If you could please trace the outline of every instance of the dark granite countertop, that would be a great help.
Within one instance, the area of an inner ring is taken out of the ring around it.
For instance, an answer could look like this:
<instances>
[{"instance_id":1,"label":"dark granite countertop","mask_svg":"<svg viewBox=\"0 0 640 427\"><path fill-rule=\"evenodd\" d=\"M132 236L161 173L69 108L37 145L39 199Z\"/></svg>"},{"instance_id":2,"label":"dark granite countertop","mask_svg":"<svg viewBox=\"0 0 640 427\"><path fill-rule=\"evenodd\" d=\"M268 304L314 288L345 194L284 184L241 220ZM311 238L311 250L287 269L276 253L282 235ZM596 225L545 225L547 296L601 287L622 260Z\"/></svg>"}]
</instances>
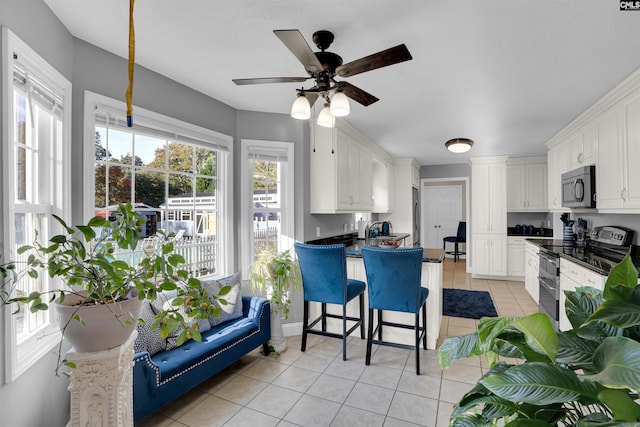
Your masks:
<instances>
[{"instance_id":1,"label":"dark granite countertop","mask_svg":"<svg viewBox=\"0 0 640 427\"><path fill-rule=\"evenodd\" d=\"M527 241L539 246L544 246L548 249L556 253L561 257L603 276L608 276L611 268L622 260L623 255L618 253L595 247L586 246L582 247L575 246L567 246L563 245L563 240L559 239L527 239ZM631 250L631 258L636 268L640 270L640 247L632 245Z\"/></svg>"},{"instance_id":2,"label":"dark granite countertop","mask_svg":"<svg viewBox=\"0 0 640 427\"><path fill-rule=\"evenodd\" d=\"M429 248L423 248L423 262L428 262L439 263L443 262L445 253L443 249ZM356 258L362 258L361 249L365 244L364 240L359 240L354 244L347 247L346 250L347 257ZM391 248L389 250L396 250Z\"/></svg>"},{"instance_id":3,"label":"dark granite countertop","mask_svg":"<svg viewBox=\"0 0 640 427\"><path fill-rule=\"evenodd\" d=\"M346 256L352 258L362 258L361 249L365 244L365 239L358 239L356 233L348 233L341 235L335 236L308 241L306 243L311 244L322 245L339 244L343 243L346 247ZM432 248L423 248L423 262L428 262L439 263L443 262L445 253L442 249ZM371 239L386 240L395 240L400 241L410 236L410 233L393 233L387 236L379 236ZM387 250L394 250L392 247Z\"/></svg>"}]
</instances>

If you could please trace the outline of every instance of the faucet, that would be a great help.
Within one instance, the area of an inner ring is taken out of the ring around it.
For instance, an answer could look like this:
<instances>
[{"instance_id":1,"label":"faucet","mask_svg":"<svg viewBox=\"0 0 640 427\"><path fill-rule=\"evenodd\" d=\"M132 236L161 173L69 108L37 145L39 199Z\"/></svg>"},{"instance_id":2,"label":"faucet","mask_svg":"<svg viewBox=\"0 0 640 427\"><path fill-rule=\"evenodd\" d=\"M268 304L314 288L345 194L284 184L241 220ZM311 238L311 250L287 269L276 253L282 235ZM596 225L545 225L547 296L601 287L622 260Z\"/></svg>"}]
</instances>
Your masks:
<instances>
[{"instance_id":1,"label":"faucet","mask_svg":"<svg viewBox=\"0 0 640 427\"><path fill-rule=\"evenodd\" d=\"M367 225L365 229L365 244L369 244L370 236L371 229L375 229L377 225L380 228L382 225L382 221L372 221L367 224ZM379 230L377 235L380 235L380 230Z\"/></svg>"}]
</instances>

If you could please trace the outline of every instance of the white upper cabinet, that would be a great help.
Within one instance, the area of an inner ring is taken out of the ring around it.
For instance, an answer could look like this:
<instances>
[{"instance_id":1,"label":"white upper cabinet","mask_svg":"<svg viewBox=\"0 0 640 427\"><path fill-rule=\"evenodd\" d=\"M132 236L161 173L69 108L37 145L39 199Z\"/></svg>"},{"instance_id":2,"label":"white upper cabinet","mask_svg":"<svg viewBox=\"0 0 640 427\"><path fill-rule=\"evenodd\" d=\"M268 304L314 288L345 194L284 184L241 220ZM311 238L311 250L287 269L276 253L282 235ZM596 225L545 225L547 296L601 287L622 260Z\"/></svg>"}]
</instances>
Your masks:
<instances>
[{"instance_id":1,"label":"white upper cabinet","mask_svg":"<svg viewBox=\"0 0 640 427\"><path fill-rule=\"evenodd\" d=\"M310 167L310 213L335 213L366 212L371 211L373 204L373 190L372 186L373 166L373 157L368 148L368 144L373 144L355 129L345 123L336 128L326 128L312 125L311 134Z\"/></svg>"},{"instance_id":2,"label":"white upper cabinet","mask_svg":"<svg viewBox=\"0 0 640 427\"><path fill-rule=\"evenodd\" d=\"M598 209L615 209L622 208L623 204L622 191L623 191L622 144L622 111L618 106L614 106L597 119L597 127L598 153L596 171L596 203Z\"/></svg>"},{"instance_id":3,"label":"white upper cabinet","mask_svg":"<svg viewBox=\"0 0 640 427\"><path fill-rule=\"evenodd\" d=\"M570 169L575 169L584 166L596 164L596 125L588 125L576 133L570 138L569 143L571 148L570 165Z\"/></svg>"},{"instance_id":4,"label":"white upper cabinet","mask_svg":"<svg viewBox=\"0 0 640 427\"><path fill-rule=\"evenodd\" d=\"M538 212L547 210L547 166L545 157L533 157L531 158L509 158L507 166L507 210L519 212L528 211L534 211Z\"/></svg>"},{"instance_id":5,"label":"white upper cabinet","mask_svg":"<svg viewBox=\"0 0 640 427\"><path fill-rule=\"evenodd\" d=\"M548 151L547 156L548 187L548 203L547 205L549 210L558 210L562 209L561 202L561 176L559 170L559 147L553 147Z\"/></svg>"},{"instance_id":6,"label":"white upper cabinet","mask_svg":"<svg viewBox=\"0 0 640 427\"><path fill-rule=\"evenodd\" d=\"M640 167L638 167L638 161L640 158L640 90L638 90L626 101L624 106L625 116L625 132L623 136L624 145L623 158L624 173L622 197L623 197L623 207L629 209L640 210Z\"/></svg>"},{"instance_id":7,"label":"white upper cabinet","mask_svg":"<svg viewBox=\"0 0 640 427\"><path fill-rule=\"evenodd\" d=\"M497 161L492 160L488 161L483 158L479 158L471 159L472 163L472 228L475 233L503 233L506 235L507 226L506 222L506 190L507 184L506 161L506 157L496 157Z\"/></svg>"},{"instance_id":8,"label":"white upper cabinet","mask_svg":"<svg viewBox=\"0 0 640 427\"><path fill-rule=\"evenodd\" d=\"M546 143L548 149L548 204L550 210L561 210L560 189L561 174L569 170L584 166L595 164L596 178L596 207L599 213L640 213L640 170L637 166L637 161L640 157L640 68L625 79Z\"/></svg>"},{"instance_id":9,"label":"white upper cabinet","mask_svg":"<svg viewBox=\"0 0 640 427\"><path fill-rule=\"evenodd\" d=\"M380 160L374 157L373 164L373 175L372 179L373 187L373 203L372 212L377 213L389 213L393 211L394 193L393 189L394 185L394 175L393 163L389 161Z\"/></svg>"}]
</instances>

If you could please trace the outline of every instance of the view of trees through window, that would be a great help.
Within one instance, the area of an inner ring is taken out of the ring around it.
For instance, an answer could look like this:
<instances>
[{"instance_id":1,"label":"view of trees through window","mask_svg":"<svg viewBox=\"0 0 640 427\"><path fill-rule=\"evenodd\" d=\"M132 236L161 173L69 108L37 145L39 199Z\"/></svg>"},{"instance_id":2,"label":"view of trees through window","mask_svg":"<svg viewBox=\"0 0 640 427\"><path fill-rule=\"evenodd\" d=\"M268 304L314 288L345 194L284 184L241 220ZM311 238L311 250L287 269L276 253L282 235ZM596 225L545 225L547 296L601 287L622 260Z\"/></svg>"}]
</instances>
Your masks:
<instances>
[{"instance_id":1,"label":"view of trees through window","mask_svg":"<svg viewBox=\"0 0 640 427\"><path fill-rule=\"evenodd\" d=\"M167 140L122 129L96 126L95 137L95 207L97 215L111 215L119 203L132 203L137 211L148 218L142 233L143 237L152 236L160 228L190 241L192 248L196 243L201 244L197 253L189 254L190 259L195 257L193 270L202 274L215 272L215 240L217 219L216 188L217 179L216 174L217 154L215 150L187 143Z\"/></svg>"}]
</instances>

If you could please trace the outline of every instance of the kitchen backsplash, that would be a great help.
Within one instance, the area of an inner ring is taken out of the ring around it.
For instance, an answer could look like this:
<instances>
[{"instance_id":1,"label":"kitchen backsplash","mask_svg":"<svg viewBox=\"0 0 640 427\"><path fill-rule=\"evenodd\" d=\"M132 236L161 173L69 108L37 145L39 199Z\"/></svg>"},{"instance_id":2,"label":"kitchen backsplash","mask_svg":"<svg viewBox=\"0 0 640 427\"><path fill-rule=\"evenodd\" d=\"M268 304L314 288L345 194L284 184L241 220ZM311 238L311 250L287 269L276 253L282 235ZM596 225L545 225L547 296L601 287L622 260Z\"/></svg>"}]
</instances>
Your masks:
<instances>
[{"instance_id":1,"label":"kitchen backsplash","mask_svg":"<svg viewBox=\"0 0 640 427\"><path fill-rule=\"evenodd\" d=\"M547 212L509 212L507 215L507 226L514 229L517 225L532 225L536 228L553 228L553 215Z\"/></svg>"},{"instance_id":2,"label":"kitchen backsplash","mask_svg":"<svg viewBox=\"0 0 640 427\"><path fill-rule=\"evenodd\" d=\"M603 214L579 212L578 211L574 212L572 211L570 215L570 219L575 220L578 218L582 218L588 221L587 229L590 229L595 226L605 226L610 225L617 226L621 226L635 231L633 242L634 245L639 245L640 223L640 214ZM553 220L554 238L562 238L562 231L563 225L560 219L561 213L553 213Z\"/></svg>"}]
</instances>

